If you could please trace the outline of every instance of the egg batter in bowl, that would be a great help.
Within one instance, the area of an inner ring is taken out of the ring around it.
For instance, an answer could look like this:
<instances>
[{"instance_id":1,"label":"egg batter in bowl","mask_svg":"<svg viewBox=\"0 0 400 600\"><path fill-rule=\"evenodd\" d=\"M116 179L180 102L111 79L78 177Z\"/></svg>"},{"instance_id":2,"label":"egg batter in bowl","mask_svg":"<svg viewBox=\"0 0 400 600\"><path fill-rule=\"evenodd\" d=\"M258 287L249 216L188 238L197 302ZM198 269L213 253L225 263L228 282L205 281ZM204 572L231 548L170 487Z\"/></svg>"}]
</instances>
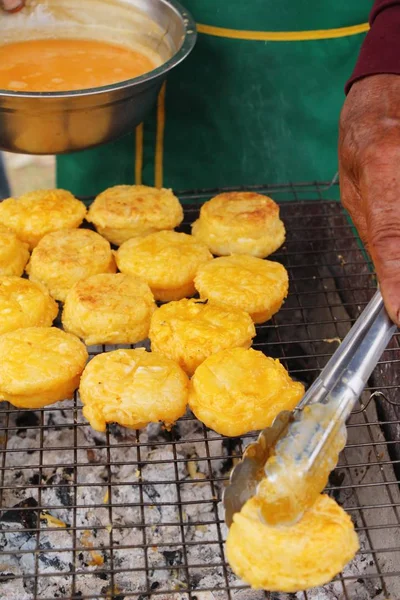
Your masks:
<instances>
[{"instance_id":1,"label":"egg batter in bowl","mask_svg":"<svg viewBox=\"0 0 400 600\"><path fill-rule=\"evenodd\" d=\"M0 89L30 92L47 92L68 91L100 87L134 78L153 70L156 66L155 62L141 52L103 41L75 39L44 39L16 42L0 45Z\"/></svg>"}]
</instances>

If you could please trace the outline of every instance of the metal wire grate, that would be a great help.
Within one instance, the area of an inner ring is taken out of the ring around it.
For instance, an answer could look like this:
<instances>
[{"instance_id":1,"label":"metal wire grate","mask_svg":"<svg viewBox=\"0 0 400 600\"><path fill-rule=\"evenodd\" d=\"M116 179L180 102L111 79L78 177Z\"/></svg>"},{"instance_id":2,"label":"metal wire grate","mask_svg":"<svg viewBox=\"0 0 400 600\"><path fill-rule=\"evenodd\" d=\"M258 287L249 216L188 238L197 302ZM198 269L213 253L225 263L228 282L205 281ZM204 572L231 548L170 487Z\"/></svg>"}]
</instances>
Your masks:
<instances>
[{"instance_id":1,"label":"metal wire grate","mask_svg":"<svg viewBox=\"0 0 400 600\"><path fill-rule=\"evenodd\" d=\"M10 600L98 599L263 600L400 599L400 506L399 481L400 449L400 409L396 405L400 383L396 365L400 360L399 346L396 338L385 354L349 424L349 442L331 478L328 491L351 513L360 536L361 552L339 577L322 589L291 595L251 591L231 573L224 554L225 527L219 499L231 468L254 435L250 434L240 439L226 439L208 430L189 414L169 433L154 425L136 432L110 425L105 436L92 431L83 418L78 398L37 411L25 412L4 404L0 405L0 598ZM281 213L288 232L286 244L273 256L288 268L291 282L290 294L280 314L259 328L254 347L280 359L294 376L309 386L374 292L374 276L349 221L337 202L324 200L333 191L323 184L301 184L297 185L256 188L281 202ZM197 215L199 202L212 196L211 191L183 192L186 207L185 232ZM90 348L92 355L115 347Z\"/></svg>"}]
</instances>

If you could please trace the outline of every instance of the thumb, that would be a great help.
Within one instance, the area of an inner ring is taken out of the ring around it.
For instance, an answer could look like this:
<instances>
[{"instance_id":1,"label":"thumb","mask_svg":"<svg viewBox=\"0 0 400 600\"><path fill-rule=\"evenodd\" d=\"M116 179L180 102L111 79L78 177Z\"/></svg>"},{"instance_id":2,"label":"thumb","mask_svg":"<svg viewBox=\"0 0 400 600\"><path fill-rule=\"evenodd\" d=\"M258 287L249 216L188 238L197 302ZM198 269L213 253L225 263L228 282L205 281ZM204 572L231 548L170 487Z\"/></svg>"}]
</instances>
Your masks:
<instances>
[{"instance_id":1,"label":"thumb","mask_svg":"<svg viewBox=\"0 0 400 600\"><path fill-rule=\"evenodd\" d=\"M10 12L16 12L20 10L24 7L25 3L25 0L0 0L0 5L5 11Z\"/></svg>"},{"instance_id":2,"label":"thumb","mask_svg":"<svg viewBox=\"0 0 400 600\"><path fill-rule=\"evenodd\" d=\"M386 148L380 152L380 157L385 157L373 161L373 164L364 167L360 182L360 188L367 229L367 243L368 249L374 263L385 305L390 317L396 324L400 325L400 204L399 200L400 188L400 177L398 166L400 159L400 147L392 151Z\"/></svg>"}]
</instances>

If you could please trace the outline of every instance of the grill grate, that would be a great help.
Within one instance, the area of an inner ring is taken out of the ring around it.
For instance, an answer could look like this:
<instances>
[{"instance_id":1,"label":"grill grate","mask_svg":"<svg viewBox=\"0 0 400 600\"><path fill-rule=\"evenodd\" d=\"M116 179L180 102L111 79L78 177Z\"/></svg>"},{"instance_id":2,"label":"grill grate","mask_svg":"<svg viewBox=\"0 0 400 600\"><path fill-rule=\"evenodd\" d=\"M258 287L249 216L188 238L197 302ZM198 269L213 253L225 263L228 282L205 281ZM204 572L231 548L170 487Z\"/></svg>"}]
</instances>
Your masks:
<instances>
[{"instance_id":1,"label":"grill grate","mask_svg":"<svg viewBox=\"0 0 400 600\"><path fill-rule=\"evenodd\" d=\"M78 399L33 412L19 411L5 404L0 404L0 598L10 600L146 599L197 600L323 600L338 599L379 600L400 598L400 496L399 492L400 452L400 408L396 406L399 381L394 364L400 361L399 345L396 337L385 354L349 423L349 440L327 489L352 515L361 539L361 551L351 565L327 587L293 595L251 591L232 575L223 553L226 529L219 499L232 466L255 435L249 434L240 439L225 439L204 427L188 414L169 434L155 424L137 433L111 425L105 435L93 432L83 419ZM290 294L280 314L259 328L254 347L281 360L294 376L309 386L372 295L375 283L370 264L354 235L351 224L337 202L326 200L337 192L325 184L300 184L296 185L255 188L281 202L281 213L288 232L286 244L273 256L288 268L291 282ZM210 198L214 191L182 192L186 204L184 232L196 217L200 201ZM92 355L115 347L90 348Z\"/></svg>"}]
</instances>

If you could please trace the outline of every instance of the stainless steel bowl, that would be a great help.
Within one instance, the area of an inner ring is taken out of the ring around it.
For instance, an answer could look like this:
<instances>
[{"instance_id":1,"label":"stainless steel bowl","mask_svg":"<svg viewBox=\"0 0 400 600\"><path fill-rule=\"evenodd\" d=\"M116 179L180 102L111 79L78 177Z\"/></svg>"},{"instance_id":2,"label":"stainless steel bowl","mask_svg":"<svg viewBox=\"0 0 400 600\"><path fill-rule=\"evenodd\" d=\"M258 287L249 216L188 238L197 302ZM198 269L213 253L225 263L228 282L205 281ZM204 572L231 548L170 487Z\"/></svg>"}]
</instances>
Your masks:
<instances>
[{"instance_id":1,"label":"stainless steel bowl","mask_svg":"<svg viewBox=\"0 0 400 600\"><path fill-rule=\"evenodd\" d=\"M129 45L136 49L143 48L157 58L160 66L142 76L109 86L70 92L47 93L34 93L0 90L0 149L13 152L31 154L60 154L93 147L119 137L131 130L143 121L155 103L161 86L169 71L185 59L194 47L196 39L196 30L193 18L176 0L83 0L28 0L27 7L17 15L0 15L0 27L2 42L18 40L23 30L23 39L35 39L47 37L76 37L97 39Z\"/></svg>"}]
</instances>

